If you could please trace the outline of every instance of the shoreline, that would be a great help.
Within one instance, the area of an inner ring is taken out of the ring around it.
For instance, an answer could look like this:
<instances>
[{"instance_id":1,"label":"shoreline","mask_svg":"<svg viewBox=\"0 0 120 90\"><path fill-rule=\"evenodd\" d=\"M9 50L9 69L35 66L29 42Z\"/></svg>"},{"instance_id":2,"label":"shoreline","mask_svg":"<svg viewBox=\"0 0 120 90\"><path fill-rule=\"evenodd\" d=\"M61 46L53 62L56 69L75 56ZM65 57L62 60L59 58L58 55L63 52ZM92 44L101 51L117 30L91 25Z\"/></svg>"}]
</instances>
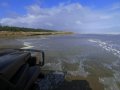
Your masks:
<instances>
[{"instance_id":1,"label":"shoreline","mask_svg":"<svg viewBox=\"0 0 120 90\"><path fill-rule=\"evenodd\" d=\"M0 31L0 38L11 37L15 37L28 36L35 36L48 35L64 35L75 34L72 32L24 32L22 31L18 32L4 31Z\"/></svg>"}]
</instances>

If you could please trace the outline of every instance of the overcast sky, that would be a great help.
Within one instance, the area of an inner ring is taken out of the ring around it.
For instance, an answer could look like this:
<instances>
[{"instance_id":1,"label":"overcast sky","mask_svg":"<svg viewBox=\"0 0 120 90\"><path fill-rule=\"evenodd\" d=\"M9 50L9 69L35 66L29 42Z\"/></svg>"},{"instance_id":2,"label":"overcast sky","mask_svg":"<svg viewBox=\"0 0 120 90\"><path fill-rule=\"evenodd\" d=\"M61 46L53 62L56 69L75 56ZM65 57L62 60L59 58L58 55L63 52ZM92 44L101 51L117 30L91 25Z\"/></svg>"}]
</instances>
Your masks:
<instances>
[{"instance_id":1,"label":"overcast sky","mask_svg":"<svg viewBox=\"0 0 120 90\"><path fill-rule=\"evenodd\" d=\"M120 0L0 0L0 23L3 25L18 26L22 27L39 28L51 29L67 31L71 31L81 33L120 33Z\"/></svg>"}]
</instances>

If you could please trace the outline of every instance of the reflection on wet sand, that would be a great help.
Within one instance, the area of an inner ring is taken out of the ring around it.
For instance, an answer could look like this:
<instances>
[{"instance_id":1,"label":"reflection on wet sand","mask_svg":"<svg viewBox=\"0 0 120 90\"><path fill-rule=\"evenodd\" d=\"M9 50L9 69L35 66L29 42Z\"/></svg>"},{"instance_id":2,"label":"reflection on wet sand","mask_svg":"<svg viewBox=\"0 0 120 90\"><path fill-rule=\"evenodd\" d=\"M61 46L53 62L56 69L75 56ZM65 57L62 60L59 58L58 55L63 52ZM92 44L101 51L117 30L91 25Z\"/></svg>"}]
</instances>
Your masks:
<instances>
[{"instance_id":1,"label":"reflection on wet sand","mask_svg":"<svg viewBox=\"0 0 120 90\"><path fill-rule=\"evenodd\" d=\"M69 81L66 77L65 79L66 76L65 73L57 71L55 72L49 72L46 74L44 74L45 76L37 81L36 84L37 82L37 88L35 89L40 90L92 90L92 88L90 86L88 81L86 80L78 80L80 79L73 80L69 79ZM43 72L45 73L44 70Z\"/></svg>"},{"instance_id":2,"label":"reflection on wet sand","mask_svg":"<svg viewBox=\"0 0 120 90\"><path fill-rule=\"evenodd\" d=\"M20 48L24 46L23 43L13 38L2 38L4 39L0 38L0 49L9 48Z\"/></svg>"},{"instance_id":3,"label":"reflection on wet sand","mask_svg":"<svg viewBox=\"0 0 120 90\"><path fill-rule=\"evenodd\" d=\"M61 86L56 89L55 90L92 90L91 87L89 86L89 83L86 80L72 80L72 81L64 81L64 83ZM53 90L54 90L54 89Z\"/></svg>"}]
</instances>

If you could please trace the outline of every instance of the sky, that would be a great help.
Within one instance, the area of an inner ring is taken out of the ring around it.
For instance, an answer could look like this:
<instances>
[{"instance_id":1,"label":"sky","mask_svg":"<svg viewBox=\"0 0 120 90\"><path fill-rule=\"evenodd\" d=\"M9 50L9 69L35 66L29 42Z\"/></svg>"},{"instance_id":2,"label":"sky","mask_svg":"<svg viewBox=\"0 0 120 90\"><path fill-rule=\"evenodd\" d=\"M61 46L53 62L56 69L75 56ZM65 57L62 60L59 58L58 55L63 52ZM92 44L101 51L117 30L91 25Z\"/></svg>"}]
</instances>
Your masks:
<instances>
[{"instance_id":1,"label":"sky","mask_svg":"<svg viewBox=\"0 0 120 90\"><path fill-rule=\"evenodd\" d=\"M51 29L65 31L70 31L78 33L96 33L101 34L105 33L110 34L115 34L120 33L120 0L0 0L0 24L3 25L16 26L20 27L37 28Z\"/></svg>"}]
</instances>

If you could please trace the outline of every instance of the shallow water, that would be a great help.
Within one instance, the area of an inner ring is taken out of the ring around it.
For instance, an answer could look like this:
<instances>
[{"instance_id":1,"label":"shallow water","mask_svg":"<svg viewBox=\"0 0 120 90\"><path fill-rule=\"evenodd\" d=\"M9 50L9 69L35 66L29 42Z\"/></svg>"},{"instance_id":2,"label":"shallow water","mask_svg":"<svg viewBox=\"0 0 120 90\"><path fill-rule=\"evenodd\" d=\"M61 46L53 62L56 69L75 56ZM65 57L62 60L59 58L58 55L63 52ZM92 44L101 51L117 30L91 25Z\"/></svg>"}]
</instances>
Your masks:
<instances>
[{"instance_id":1,"label":"shallow water","mask_svg":"<svg viewBox=\"0 0 120 90\"><path fill-rule=\"evenodd\" d=\"M45 65L43 68L44 69L55 70L61 71L65 71L67 72L66 77L66 79L77 80L75 79L83 80L87 80L92 88L92 90L120 90L120 45L120 39L119 41L120 36L118 35L65 35L60 36L53 36L35 37L11 39L0 39L0 47L2 48L6 47L19 48L28 48L39 49L44 50L46 54L46 58Z\"/></svg>"}]
</instances>

